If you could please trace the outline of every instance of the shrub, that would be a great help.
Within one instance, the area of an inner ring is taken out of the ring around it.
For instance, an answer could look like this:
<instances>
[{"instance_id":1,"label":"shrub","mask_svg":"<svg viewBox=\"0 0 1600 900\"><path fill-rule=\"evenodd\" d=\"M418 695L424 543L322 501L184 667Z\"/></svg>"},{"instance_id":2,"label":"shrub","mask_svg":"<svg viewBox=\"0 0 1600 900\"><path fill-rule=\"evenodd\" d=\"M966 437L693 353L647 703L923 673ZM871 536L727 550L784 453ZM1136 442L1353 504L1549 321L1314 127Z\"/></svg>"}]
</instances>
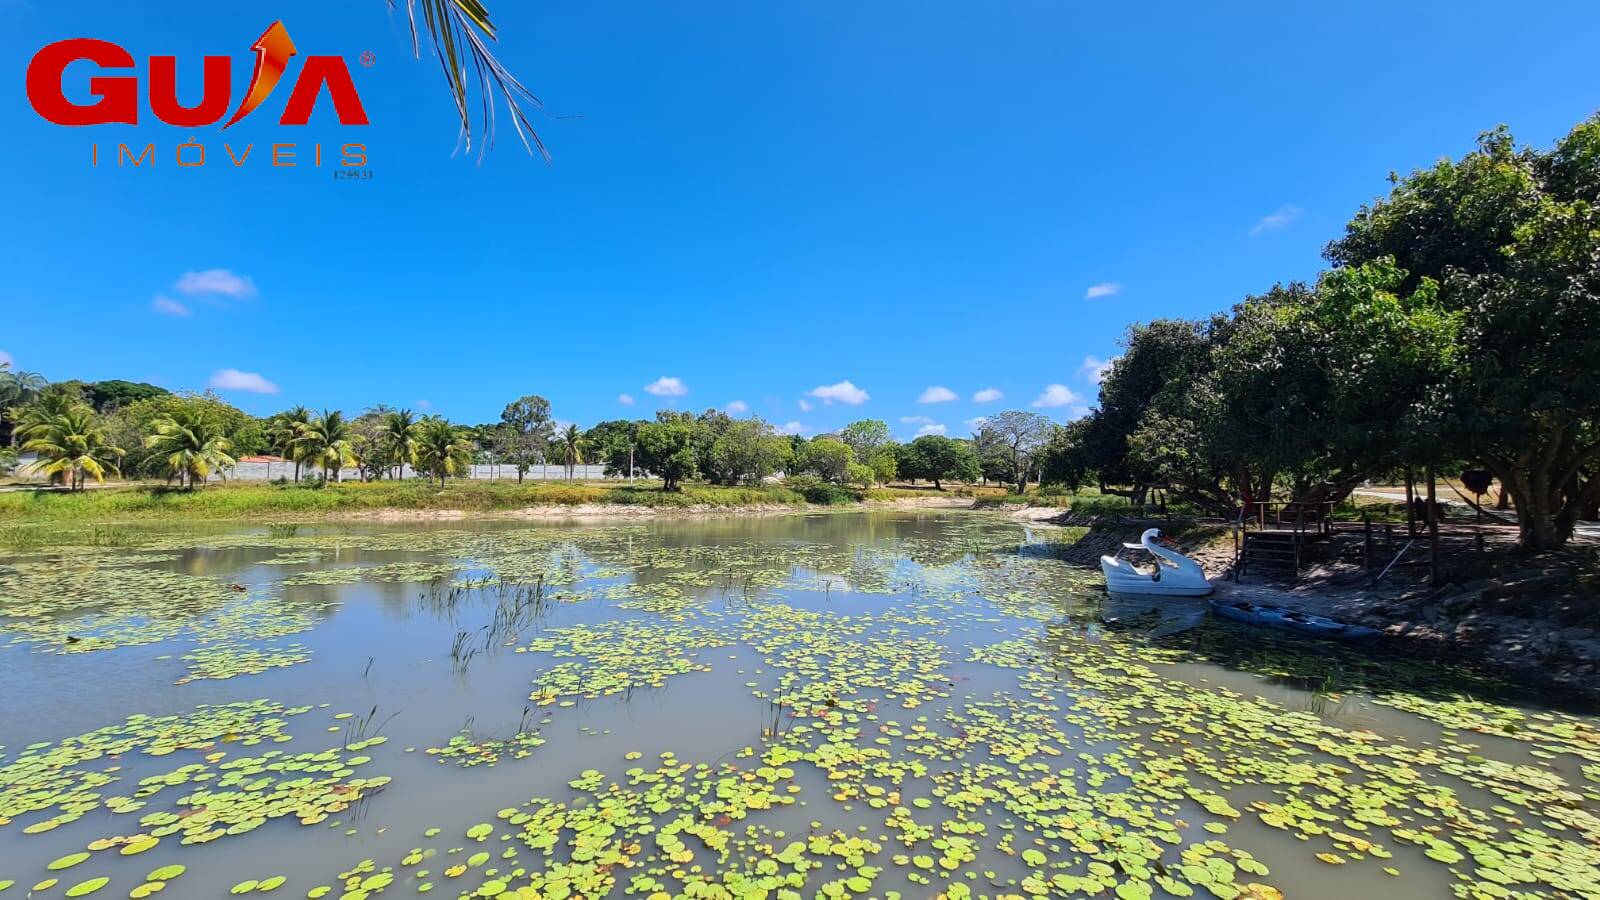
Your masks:
<instances>
[{"instance_id":1,"label":"shrub","mask_svg":"<svg viewBox=\"0 0 1600 900\"><path fill-rule=\"evenodd\" d=\"M786 486L804 498L806 502L819 505L840 505L860 502L864 497L864 492L857 489L835 484L813 475L794 475L785 480Z\"/></svg>"}]
</instances>

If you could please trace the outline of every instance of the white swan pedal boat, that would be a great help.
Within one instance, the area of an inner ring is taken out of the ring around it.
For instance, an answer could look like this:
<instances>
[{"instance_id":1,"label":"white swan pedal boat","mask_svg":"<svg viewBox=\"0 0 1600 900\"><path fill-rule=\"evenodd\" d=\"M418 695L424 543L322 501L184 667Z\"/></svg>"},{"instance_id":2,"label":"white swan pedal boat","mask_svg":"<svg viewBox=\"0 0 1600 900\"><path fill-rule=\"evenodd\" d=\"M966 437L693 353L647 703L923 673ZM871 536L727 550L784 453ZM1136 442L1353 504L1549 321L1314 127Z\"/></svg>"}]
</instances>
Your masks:
<instances>
[{"instance_id":1,"label":"white swan pedal boat","mask_svg":"<svg viewBox=\"0 0 1600 900\"><path fill-rule=\"evenodd\" d=\"M1105 555L1099 560L1110 593L1197 597L1212 594L1213 588L1198 563L1170 548L1170 543L1159 528L1151 528L1144 532L1139 543L1125 543L1124 547L1131 550L1145 550L1155 558L1154 569L1148 570L1142 569L1117 556Z\"/></svg>"}]
</instances>

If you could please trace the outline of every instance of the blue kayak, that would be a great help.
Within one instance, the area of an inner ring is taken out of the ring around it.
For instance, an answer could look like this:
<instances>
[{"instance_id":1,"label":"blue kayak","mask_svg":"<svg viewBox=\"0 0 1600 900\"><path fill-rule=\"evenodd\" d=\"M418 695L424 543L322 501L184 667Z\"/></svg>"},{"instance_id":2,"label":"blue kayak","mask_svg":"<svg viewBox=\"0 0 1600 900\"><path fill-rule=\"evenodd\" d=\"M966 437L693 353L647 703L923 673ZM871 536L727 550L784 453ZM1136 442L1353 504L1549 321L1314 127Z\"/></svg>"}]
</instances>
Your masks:
<instances>
[{"instance_id":1,"label":"blue kayak","mask_svg":"<svg viewBox=\"0 0 1600 900\"><path fill-rule=\"evenodd\" d=\"M1355 641L1372 639L1381 634L1377 629L1346 623L1277 606L1250 603L1246 601L1214 599L1210 601L1210 607L1216 615L1243 623L1286 630L1313 637L1335 640Z\"/></svg>"}]
</instances>

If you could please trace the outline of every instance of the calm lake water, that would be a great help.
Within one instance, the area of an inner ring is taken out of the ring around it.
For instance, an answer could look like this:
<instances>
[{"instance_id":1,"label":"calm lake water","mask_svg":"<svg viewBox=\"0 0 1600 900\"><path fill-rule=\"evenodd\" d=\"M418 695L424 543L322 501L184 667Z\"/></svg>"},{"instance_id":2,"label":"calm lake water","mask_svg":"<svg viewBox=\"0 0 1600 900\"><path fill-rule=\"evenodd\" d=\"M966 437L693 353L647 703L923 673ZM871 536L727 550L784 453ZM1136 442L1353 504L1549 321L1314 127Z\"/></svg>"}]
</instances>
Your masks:
<instances>
[{"instance_id":1,"label":"calm lake water","mask_svg":"<svg viewBox=\"0 0 1600 900\"><path fill-rule=\"evenodd\" d=\"M987 897L1068 895L1266 897L1600 896L1600 721L1588 714L1544 707L1464 668L1283 638L1205 619L1193 601L1147 603L1104 595L1098 575L1055 558L1065 533L972 513L873 512L623 524L244 527L100 534L101 546L0 555L0 882L7 896L292 896Z\"/></svg>"}]
</instances>

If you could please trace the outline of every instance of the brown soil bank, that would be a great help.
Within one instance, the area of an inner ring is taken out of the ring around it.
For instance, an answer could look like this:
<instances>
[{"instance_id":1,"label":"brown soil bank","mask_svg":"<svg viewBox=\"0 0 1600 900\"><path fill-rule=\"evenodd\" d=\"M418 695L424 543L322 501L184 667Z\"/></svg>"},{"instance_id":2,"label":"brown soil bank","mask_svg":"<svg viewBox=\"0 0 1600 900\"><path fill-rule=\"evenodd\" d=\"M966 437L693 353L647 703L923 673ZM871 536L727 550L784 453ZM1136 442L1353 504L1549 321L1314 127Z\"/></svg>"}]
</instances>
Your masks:
<instances>
[{"instance_id":1,"label":"brown soil bank","mask_svg":"<svg viewBox=\"0 0 1600 900\"><path fill-rule=\"evenodd\" d=\"M1362 535L1341 533L1318 545L1311 563L1298 579L1274 579L1252 574L1232 581L1233 541L1229 525L1120 519L1096 521L1076 520L1069 514L1049 520L1056 524L1089 526L1089 532L1061 552L1064 559L1087 566L1097 566L1100 555L1115 553L1124 541L1135 542L1147 527L1160 527L1204 567L1217 586L1217 596L1273 604L1382 629L1389 644L1421 648L1498 671L1525 685L1537 685L1600 703L1600 545L1580 542L1558 553L1522 554L1505 535L1487 536L1481 546L1474 536L1459 536L1442 543L1439 586L1430 585L1427 552L1421 540L1379 581L1366 565ZM1373 570L1381 570L1394 557L1394 551L1374 555Z\"/></svg>"}]
</instances>

